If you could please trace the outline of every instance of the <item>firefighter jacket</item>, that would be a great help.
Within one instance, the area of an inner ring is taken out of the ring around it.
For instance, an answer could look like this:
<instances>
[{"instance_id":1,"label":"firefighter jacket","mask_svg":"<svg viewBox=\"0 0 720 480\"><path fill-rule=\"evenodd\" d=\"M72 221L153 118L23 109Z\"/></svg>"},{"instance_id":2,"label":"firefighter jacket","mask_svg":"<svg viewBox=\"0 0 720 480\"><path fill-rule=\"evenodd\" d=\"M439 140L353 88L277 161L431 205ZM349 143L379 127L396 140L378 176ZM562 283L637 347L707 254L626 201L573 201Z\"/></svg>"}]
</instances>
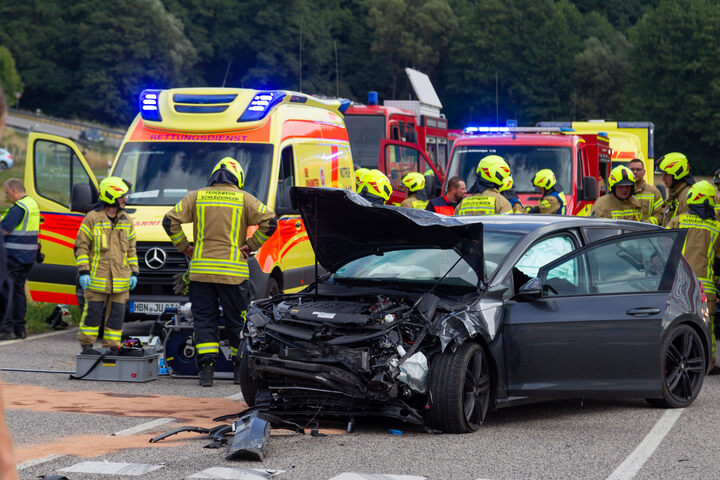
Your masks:
<instances>
[{"instance_id":1,"label":"firefighter jacket","mask_svg":"<svg viewBox=\"0 0 720 480\"><path fill-rule=\"evenodd\" d=\"M716 203L715 208L716 220L720 221L720 192L716 193L715 201ZM716 188L717 190L717 185Z\"/></svg>"},{"instance_id":2,"label":"firefighter jacket","mask_svg":"<svg viewBox=\"0 0 720 480\"><path fill-rule=\"evenodd\" d=\"M274 212L250 194L233 185L225 183L216 183L190 193L167 212L163 220L163 225L173 244L179 251L184 252L190 245L181 227L183 223L193 223L194 249L189 269L189 277L191 281L236 285L240 284L249 277L248 265L240 248L247 244L253 252L257 250L275 231L277 224ZM251 237L247 239L247 229L251 224L259 227Z\"/></svg>"},{"instance_id":3,"label":"firefighter jacket","mask_svg":"<svg viewBox=\"0 0 720 480\"><path fill-rule=\"evenodd\" d=\"M457 203L449 201L447 197L443 195L430 200L425 208L425 210L441 214L450 216L454 214Z\"/></svg>"},{"instance_id":4,"label":"firefighter jacket","mask_svg":"<svg viewBox=\"0 0 720 480\"><path fill-rule=\"evenodd\" d=\"M711 293L717 296L718 291L714 281L714 259L720 257L720 222L711 218L706 220L695 214L681 214L670 221L668 228L688 229L682 252L703 286L706 292Z\"/></svg>"},{"instance_id":5,"label":"firefighter jacket","mask_svg":"<svg viewBox=\"0 0 720 480\"><path fill-rule=\"evenodd\" d=\"M658 188L643 181L642 185L638 186L636 184L634 195L638 200L646 200L648 203L648 222L657 225L662 224L663 216L662 205L664 200Z\"/></svg>"},{"instance_id":6,"label":"firefighter jacket","mask_svg":"<svg viewBox=\"0 0 720 480\"><path fill-rule=\"evenodd\" d=\"M119 209L114 223L107 215L104 209L89 212L84 219L79 229L75 244L75 253L78 270L82 273L90 273L90 283L87 288L96 292L115 293L124 292L130 290L130 277L138 272L138 260L136 250L136 237L131 218L123 211Z\"/></svg>"},{"instance_id":7,"label":"firefighter jacket","mask_svg":"<svg viewBox=\"0 0 720 480\"><path fill-rule=\"evenodd\" d=\"M425 209L428 203L428 200L419 200L414 193L407 196L407 198L403 200L400 206L408 208Z\"/></svg>"},{"instance_id":8,"label":"firefighter jacket","mask_svg":"<svg viewBox=\"0 0 720 480\"><path fill-rule=\"evenodd\" d=\"M463 199L457 206L455 210L455 215L481 215L508 214L512 213L512 207L509 201L495 188L489 188L478 194L473 194Z\"/></svg>"},{"instance_id":9,"label":"firefighter jacket","mask_svg":"<svg viewBox=\"0 0 720 480\"><path fill-rule=\"evenodd\" d=\"M563 192L558 192L553 190L542 197L537 206L540 214L554 214L565 215L567 202Z\"/></svg>"},{"instance_id":10,"label":"firefighter jacket","mask_svg":"<svg viewBox=\"0 0 720 480\"><path fill-rule=\"evenodd\" d=\"M667 199L662 206L663 215L662 226L667 227L672 219L682 214L688 213L687 194L691 187L686 181L681 181L671 189Z\"/></svg>"},{"instance_id":11,"label":"firefighter jacket","mask_svg":"<svg viewBox=\"0 0 720 480\"><path fill-rule=\"evenodd\" d=\"M6 216L3 217L1 225L8 233L5 238L5 247L8 258L12 258L22 264L34 264L38 256L38 240L40 220L40 214L38 204L30 197L26 195L13 204Z\"/></svg>"},{"instance_id":12,"label":"firefighter jacket","mask_svg":"<svg viewBox=\"0 0 720 480\"><path fill-rule=\"evenodd\" d=\"M603 218L638 221L639 222L654 223L648 218L649 204L646 200L639 199L632 195L626 199L622 200L612 193L608 193L599 198L594 204L591 211L591 216Z\"/></svg>"}]
</instances>

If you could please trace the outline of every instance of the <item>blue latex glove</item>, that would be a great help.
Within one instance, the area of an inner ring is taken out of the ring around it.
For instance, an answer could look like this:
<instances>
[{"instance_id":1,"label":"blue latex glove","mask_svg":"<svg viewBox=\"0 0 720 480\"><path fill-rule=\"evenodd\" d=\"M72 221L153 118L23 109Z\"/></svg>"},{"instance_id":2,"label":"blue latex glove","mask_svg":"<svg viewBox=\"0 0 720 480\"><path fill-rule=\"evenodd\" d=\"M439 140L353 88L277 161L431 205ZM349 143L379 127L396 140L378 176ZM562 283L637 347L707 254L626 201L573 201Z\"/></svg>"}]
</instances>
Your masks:
<instances>
[{"instance_id":1,"label":"blue latex glove","mask_svg":"<svg viewBox=\"0 0 720 480\"><path fill-rule=\"evenodd\" d=\"M134 275L130 277L130 290L133 290L136 286L138 281L136 275L135 277Z\"/></svg>"},{"instance_id":2,"label":"blue latex glove","mask_svg":"<svg viewBox=\"0 0 720 480\"><path fill-rule=\"evenodd\" d=\"M90 275L88 274L84 274L79 276L79 283L83 291L84 290L85 290L90 283Z\"/></svg>"}]
</instances>

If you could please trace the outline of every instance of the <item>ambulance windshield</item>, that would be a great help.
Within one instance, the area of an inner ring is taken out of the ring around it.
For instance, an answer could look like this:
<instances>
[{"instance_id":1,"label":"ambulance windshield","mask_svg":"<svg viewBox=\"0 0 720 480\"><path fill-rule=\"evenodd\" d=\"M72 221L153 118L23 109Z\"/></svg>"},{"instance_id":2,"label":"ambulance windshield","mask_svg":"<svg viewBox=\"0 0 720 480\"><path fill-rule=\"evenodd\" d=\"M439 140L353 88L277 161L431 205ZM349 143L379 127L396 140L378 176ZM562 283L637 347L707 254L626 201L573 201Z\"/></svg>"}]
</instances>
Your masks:
<instances>
[{"instance_id":1,"label":"ambulance windshield","mask_svg":"<svg viewBox=\"0 0 720 480\"><path fill-rule=\"evenodd\" d=\"M243 189L266 204L271 173L273 146L268 144L189 142L129 142L123 147L113 174L132 182L131 192L128 196L128 205L173 205L183 198L188 192L206 186L212 170L218 161L226 157L234 158L241 164L245 172L245 183Z\"/></svg>"},{"instance_id":2,"label":"ambulance windshield","mask_svg":"<svg viewBox=\"0 0 720 480\"><path fill-rule=\"evenodd\" d=\"M537 190L532 184L532 180L536 172L542 169L552 169L556 176L557 183L561 189L570 189L572 185L572 150L568 147L503 145L479 146L458 146L454 152L447 178L458 176L465 181L468 189L475 183L475 170L480 160L488 155L500 155L505 159L510 167L514 183L514 190L518 193L533 193Z\"/></svg>"}]
</instances>

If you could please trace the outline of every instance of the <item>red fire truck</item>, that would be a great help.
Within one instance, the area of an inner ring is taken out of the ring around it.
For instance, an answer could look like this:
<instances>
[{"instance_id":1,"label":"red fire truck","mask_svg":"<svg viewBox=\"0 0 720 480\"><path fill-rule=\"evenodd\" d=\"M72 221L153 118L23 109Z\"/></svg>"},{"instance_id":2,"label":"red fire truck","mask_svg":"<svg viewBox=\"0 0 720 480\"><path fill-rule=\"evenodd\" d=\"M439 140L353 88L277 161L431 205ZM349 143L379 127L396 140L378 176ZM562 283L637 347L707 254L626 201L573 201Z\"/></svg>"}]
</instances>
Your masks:
<instances>
[{"instance_id":1,"label":"red fire truck","mask_svg":"<svg viewBox=\"0 0 720 480\"><path fill-rule=\"evenodd\" d=\"M591 207L599 193L605 193L610 168L611 151L607 134L577 134L570 130L553 127L470 127L455 141L447 173L448 178L458 176L465 181L469 189L475 181L475 170L479 161L484 157L492 154L502 156L510 166L514 182L514 188L523 205L536 205L540 199L540 195L532 184L532 179L538 170L549 168L556 174L558 184L565 194L567 201L567 215L589 215Z\"/></svg>"}]
</instances>

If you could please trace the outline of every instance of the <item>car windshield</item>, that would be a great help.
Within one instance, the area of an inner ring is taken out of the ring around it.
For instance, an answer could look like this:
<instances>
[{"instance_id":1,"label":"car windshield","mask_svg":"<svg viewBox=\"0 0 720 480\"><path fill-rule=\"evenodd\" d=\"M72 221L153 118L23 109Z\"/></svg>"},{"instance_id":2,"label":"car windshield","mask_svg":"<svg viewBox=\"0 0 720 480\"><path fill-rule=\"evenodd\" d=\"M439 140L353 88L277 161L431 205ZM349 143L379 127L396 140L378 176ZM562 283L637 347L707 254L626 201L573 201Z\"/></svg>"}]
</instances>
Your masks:
<instances>
[{"instance_id":1,"label":"car windshield","mask_svg":"<svg viewBox=\"0 0 720 480\"><path fill-rule=\"evenodd\" d=\"M241 164L245 172L245 182L243 189L266 204L272 165L273 146L268 144L185 142L129 142L123 147L113 174L132 182L132 192L128 196L128 205L174 205L190 191L206 186L212 170L219 160L225 157L232 157Z\"/></svg>"},{"instance_id":2,"label":"car windshield","mask_svg":"<svg viewBox=\"0 0 720 480\"><path fill-rule=\"evenodd\" d=\"M555 173L560 188L569 188L572 184L572 153L569 147L522 146L510 145L486 146L476 146L458 146L453 153L447 178L458 176L465 181L468 189L475 183L475 170L480 160L488 155L498 155L503 157L510 167L514 182L514 190L518 193L534 193L538 190L532 185L532 179L537 171L548 168Z\"/></svg>"},{"instance_id":3,"label":"car windshield","mask_svg":"<svg viewBox=\"0 0 720 480\"><path fill-rule=\"evenodd\" d=\"M464 287L475 289L479 283L476 271L453 249L433 249L427 248L386 251L380 255L370 255L356 259L339 268L333 277L341 281L353 280L360 281L409 283L432 285L446 275L440 286ZM485 262L485 272L487 279L492 275L522 235L517 233L486 231L483 235Z\"/></svg>"},{"instance_id":4,"label":"car windshield","mask_svg":"<svg viewBox=\"0 0 720 480\"><path fill-rule=\"evenodd\" d=\"M385 135L385 117L382 115L355 115L349 114L344 118L350 142L354 163L362 167L369 168L377 168L381 142Z\"/></svg>"}]
</instances>

